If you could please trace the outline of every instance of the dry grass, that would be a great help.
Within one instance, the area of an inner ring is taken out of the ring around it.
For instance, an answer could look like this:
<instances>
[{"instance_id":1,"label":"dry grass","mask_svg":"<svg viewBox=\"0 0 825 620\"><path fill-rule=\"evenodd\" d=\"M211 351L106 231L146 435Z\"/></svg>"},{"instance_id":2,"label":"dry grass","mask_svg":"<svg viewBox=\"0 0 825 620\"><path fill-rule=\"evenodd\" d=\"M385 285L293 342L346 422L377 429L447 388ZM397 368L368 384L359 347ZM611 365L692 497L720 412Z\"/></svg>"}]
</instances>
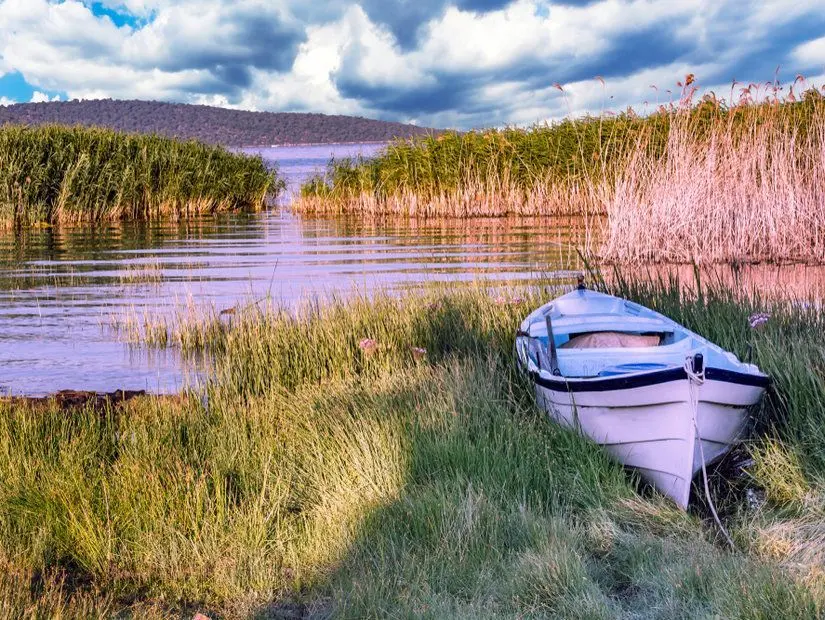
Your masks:
<instances>
[{"instance_id":1,"label":"dry grass","mask_svg":"<svg viewBox=\"0 0 825 620\"><path fill-rule=\"evenodd\" d=\"M663 155L654 154L642 146L617 178L611 192L605 191L607 220L604 243L599 252L604 259L621 262L719 262L788 261L825 262L825 137L825 114L818 113L804 135L783 116L767 108L764 114L751 117L751 124L743 128L729 123L719 123L712 128L708 136L697 136L691 131L687 116L676 116Z\"/></svg>"},{"instance_id":2,"label":"dry grass","mask_svg":"<svg viewBox=\"0 0 825 620\"><path fill-rule=\"evenodd\" d=\"M156 260L155 261L142 263L132 263L125 265L125 267L118 275L118 280L123 285L149 285L159 287L163 282L164 277L163 270L164 268L160 261Z\"/></svg>"},{"instance_id":3,"label":"dry grass","mask_svg":"<svg viewBox=\"0 0 825 620\"><path fill-rule=\"evenodd\" d=\"M297 212L310 215L331 215L350 214L371 217L387 215L414 217L457 217L461 218L523 216L567 216L590 217L602 215L602 202L594 197L594 189L590 184L581 182L537 182L527 190L506 181L492 180L486 181L466 180L457 188L434 193L423 194L409 188L384 197L365 191L343 198L302 194L291 206Z\"/></svg>"},{"instance_id":4,"label":"dry grass","mask_svg":"<svg viewBox=\"0 0 825 620\"><path fill-rule=\"evenodd\" d=\"M232 317L232 314L223 314L211 307L195 305L190 298L186 303L179 304L167 314L159 313L155 310L138 310L133 308L113 314L102 325L114 331L121 341L133 345L140 345L159 349L173 347L187 353L202 351L207 345L223 339Z\"/></svg>"}]
</instances>

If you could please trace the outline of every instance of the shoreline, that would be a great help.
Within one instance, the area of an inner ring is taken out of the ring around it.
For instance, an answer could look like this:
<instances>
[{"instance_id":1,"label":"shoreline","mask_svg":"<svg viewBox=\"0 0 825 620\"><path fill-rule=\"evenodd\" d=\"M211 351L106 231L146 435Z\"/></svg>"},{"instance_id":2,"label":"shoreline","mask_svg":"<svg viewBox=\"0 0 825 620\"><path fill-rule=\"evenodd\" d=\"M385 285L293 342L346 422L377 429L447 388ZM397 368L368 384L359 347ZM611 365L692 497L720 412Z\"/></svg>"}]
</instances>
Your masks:
<instances>
[{"instance_id":1,"label":"shoreline","mask_svg":"<svg viewBox=\"0 0 825 620\"><path fill-rule=\"evenodd\" d=\"M247 145L238 147L232 146L226 146L227 149L241 149L245 150L264 149L294 148L301 147L339 146L371 145L388 144L397 139L397 137L389 140L367 141L333 142L296 143L288 143L272 145Z\"/></svg>"},{"instance_id":2,"label":"shoreline","mask_svg":"<svg viewBox=\"0 0 825 620\"><path fill-rule=\"evenodd\" d=\"M7 405L12 407L23 406L35 408L47 408L55 404L58 409L67 412L91 407L94 411L99 411L126 403L136 399L179 399L183 394L183 390L172 394L157 394L148 392L144 390L124 390L120 389L109 392L100 392L84 390L61 390L45 395L12 395L0 396L0 405Z\"/></svg>"}]
</instances>

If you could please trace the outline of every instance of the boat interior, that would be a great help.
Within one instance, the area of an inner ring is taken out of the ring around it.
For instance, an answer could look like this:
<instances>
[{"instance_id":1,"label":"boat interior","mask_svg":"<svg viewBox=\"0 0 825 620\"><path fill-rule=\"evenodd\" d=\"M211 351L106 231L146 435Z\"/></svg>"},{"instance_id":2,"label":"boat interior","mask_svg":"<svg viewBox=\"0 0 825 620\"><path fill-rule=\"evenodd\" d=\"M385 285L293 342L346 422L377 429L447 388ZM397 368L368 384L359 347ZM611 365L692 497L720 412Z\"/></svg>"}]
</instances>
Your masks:
<instances>
[{"instance_id":1,"label":"boat interior","mask_svg":"<svg viewBox=\"0 0 825 620\"><path fill-rule=\"evenodd\" d=\"M558 369L562 376L570 378L598 378L655 371L684 365L686 358L701 352L707 366L729 370L746 371L743 364L734 355L723 350L677 324L650 310L616 298L606 297L610 307L594 308L594 303L587 303L580 315L570 311L578 309L558 303L550 310L554 341L557 351ZM526 352L540 370L549 372L551 367L547 326L544 313L540 313L531 320L529 332L533 340L532 346L527 346ZM600 309L608 312L593 312Z\"/></svg>"}]
</instances>

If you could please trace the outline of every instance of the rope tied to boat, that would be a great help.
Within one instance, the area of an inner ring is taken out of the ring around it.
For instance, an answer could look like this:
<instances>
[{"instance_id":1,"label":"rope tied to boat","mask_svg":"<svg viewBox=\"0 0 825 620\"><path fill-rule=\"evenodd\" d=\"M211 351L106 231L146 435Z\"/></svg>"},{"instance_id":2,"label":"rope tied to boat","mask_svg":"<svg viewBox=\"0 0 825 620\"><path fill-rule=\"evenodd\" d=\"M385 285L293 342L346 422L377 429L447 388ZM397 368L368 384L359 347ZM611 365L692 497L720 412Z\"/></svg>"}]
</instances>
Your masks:
<instances>
[{"instance_id":1,"label":"rope tied to boat","mask_svg":"<svg viewBox=\"0 0 825 620\"><path fill-rule=\"evenodd\" d=\"M722 523L719 517L710 492L702 440L698 425L699 388L705 383L705 374L704 359L701 353L686 357L684 367L688 380L690 405L696 441L698 442L705 494L712 514L719 529L723 535L731 550L735 550L735 545L731 537Z\"/></svg>"},{"instance_id":2,"label":"rope tied to boat","mask_svg":"<svg viewBox=\"0 0 825 620\"><path fill-rule=\"evenodd\" d=\"M694 356L688 356L685 360L684 368L691 385L701 386L705 380L705 372L702 353ZM697 396L697 404L698 402L698 393Z\"/></svg>"}]
</instances>

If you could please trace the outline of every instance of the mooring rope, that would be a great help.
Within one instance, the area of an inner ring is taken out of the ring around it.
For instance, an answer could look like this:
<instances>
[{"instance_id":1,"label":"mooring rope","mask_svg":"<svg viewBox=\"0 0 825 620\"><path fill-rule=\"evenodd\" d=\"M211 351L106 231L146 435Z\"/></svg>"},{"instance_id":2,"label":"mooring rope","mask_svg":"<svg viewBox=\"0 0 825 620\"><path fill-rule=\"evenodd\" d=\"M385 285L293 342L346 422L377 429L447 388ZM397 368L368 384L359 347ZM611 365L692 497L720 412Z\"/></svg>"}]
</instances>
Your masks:
<instances>
[{"instance_id":1,"label":"mooring rope","mask_svg":"<svg viewBox=\"0 0 825 620\"><path fill-rule=\"evenodd\" d=\"M734 542L719 518L717 511L710 492L707 472L701 436L698 426L698 407L699 401L698 388L705 382L704 370L703 366L700 372L696 372L694 366L694 356L688 356L685 361L684 368L688 378L689 384L689 393L693 422L696 438L699 443L699 448L704 486L706 496L711 512L718 527L732 550L736 549Z\"/></svg>"}]
</instances>

